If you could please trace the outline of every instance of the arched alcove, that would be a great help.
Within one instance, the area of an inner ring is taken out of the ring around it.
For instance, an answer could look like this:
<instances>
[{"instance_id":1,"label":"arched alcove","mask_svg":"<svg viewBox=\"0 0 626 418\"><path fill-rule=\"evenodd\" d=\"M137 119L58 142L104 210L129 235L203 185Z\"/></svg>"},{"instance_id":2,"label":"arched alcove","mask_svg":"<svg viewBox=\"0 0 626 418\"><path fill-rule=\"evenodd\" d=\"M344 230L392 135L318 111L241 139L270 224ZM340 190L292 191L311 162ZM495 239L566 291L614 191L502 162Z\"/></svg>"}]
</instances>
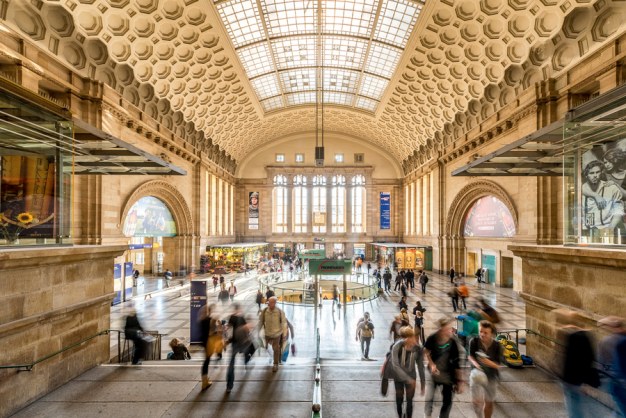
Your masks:
<instances>
[{"instance_id":1,"label":"arched alcove","mask_svg":"<svg viewBox=\"0 0 626 418\"><path fill-rule=\"evenodd\" d=\"M164 202L170 211L176 224L177 236L189 236L194 234L191 212L183 196L176 188L165 182L160 180L155 180L144 183L140 186L129 196L124 205L124 208L120 215L120 221L119 226L121 228L132 206L143 197L152 196L159 199Z\"/></svg>"}]
</instances>

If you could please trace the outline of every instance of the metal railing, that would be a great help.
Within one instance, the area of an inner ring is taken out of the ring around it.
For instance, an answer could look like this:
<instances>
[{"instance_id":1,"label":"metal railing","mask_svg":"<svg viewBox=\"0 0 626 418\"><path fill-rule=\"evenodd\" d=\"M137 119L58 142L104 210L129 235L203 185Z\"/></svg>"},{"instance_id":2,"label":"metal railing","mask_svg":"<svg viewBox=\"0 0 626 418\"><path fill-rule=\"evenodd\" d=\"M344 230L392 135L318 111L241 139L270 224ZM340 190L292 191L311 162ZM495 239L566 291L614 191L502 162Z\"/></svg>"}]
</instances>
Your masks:
<instances>
[{"instance_id":1,"label":"metal railing","mask_svg":"<svg viewBox=\"0 0 626 418\"><path fill-rule=\"evenodd\" d=\"M316 330L316 354L315 375L312 404L312 418L322 418L322 413L321 409L322 407L322 401L321 378L320 351L320 336L319 327Z\"/></svg>"},{"instance_id":2,"label":"metal railing","mask_svg":"<svg viewBox=\"0 0 626 418\"><path fill-rule=\"evenodd\" d=\"M117 359L120 364L122 359L130 359L130 347L129 340L125 339L122 346L122 334L125 332L121 330L107 329L87 337L83 339L44 356L29 363L9 365L0 365L0 369L17 369L17 371L32 371L34 366L72 349L82 345L98 337L105 335L109 335L112 333L117 333L118 345L118 354ZM145 333L154 338L154 341L150 348L147 352L145 358L147 360L161 360L161 345L162 337L167 334L161 334L156 331L146 331Z\"/></svg>"},{"instance_id":3,"label":"metal railing","mask_svg":"<svg viewBox=\"0 0 626 418\"><path fill-rule=\"evenodd\" d=\"M47 360L65 352L81 345L91 340L103 335L109 335L113 330L105 330L98 333L85 338L77 342L62 348L54 352L47 355L36 360L31 363L11 365L0 365L0 369L18 369L18 371L31 371L35 365L36 365Z\"/></svg>"}]
</instances>

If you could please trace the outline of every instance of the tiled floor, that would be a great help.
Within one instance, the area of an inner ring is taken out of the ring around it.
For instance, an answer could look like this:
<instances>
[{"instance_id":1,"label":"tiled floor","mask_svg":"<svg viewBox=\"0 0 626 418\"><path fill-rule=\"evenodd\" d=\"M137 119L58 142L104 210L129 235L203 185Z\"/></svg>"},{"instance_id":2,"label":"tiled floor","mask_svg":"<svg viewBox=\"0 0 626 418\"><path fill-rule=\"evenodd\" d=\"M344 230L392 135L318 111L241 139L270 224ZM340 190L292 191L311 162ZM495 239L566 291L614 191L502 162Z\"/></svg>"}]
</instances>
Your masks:
<instances>
[{"instance_id":1,"label":"tiled floor","mask_svg":"<svg viewBox=\"0 0 626 418\"><path fill-rule=\"evenodd\" d=\"M200 364L204 354L199 347L192 347L192 361L182 362L163 361L146 363L142 366L104 365L91 370L18 413L18 417L102 416L106 414L115 416L178 417L194 416L241 417L310 417L316 347L315 329L320 329L323 415L327 417L367 417L396 415L393 394L385 398L379 394L381 361L391 342L388 330L393 317L398 311L399 292L390 292L374 300L345 305L333 311L331 301L324 301L321 308L279 304L295 327L296 356L291 356L277 373L272 373L265 350L260 350L247 369L237 364L235 389L227 396L225 392L225 375L227 358L211 363L210 374L215 384L204 393L199 387ZM133 306L137 310L144 327L165 334L162 349L163 358L168 350L167 342L174 337L188 341L190 325L189 284L162 290L161 280L148 278L133 302L112 307L111 328L123 329L125 317ZM565 417L561 391L557 381L537 368L515 369L504 368L502 372L494 417ZM471 293L467 308L472 306L477 296L482 296L498 310L502 319L500 329L525 328L524 302L511 290L485 285L480 289L468 280ZM425 334L433 332L435 320L443 316L453 316L451 301L446 294L450 287L448 277L432 274L425 296L420 291L410 292L408 303L410 308L420 299L425 309ZM235 299L242 303L249 321L256 322L257 307L253 300L258 286L256 277L237 274L226 278L234 279L239 292ZM376 329L370 356L374 361L361 361L360 345L355 341L355 324L365 311L371 312ZM451 417L474 417L468 392L456 396ZM414 416L423 417L423 398L416 394ZM596 417L608 417L612 413L600 404L594 403ZM230 305L218 305L224 319L229 315ZM111 338L112 353L117 354L117 339ZM209 301L216 302L216 294L210 285ZM145 298L142 294L151 292L153 297Z\"/></svg>"}]
</instances>

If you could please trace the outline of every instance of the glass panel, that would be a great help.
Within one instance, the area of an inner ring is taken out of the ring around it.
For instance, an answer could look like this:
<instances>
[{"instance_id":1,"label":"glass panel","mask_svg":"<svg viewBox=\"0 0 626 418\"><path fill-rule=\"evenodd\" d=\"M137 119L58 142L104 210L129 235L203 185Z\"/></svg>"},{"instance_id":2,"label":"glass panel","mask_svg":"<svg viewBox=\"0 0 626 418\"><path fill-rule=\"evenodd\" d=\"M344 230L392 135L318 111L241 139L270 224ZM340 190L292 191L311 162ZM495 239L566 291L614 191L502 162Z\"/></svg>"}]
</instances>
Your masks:
<instances>
[{"instance_id":1,"label":"glass panel","mask_svg":"<svg viewBox=\"0 0 626 418\"><path fill-rule=\"evenodd\" d=\"M364 109L370 111L374 112L378 104L378 102L364 97L358 97L356 103L356 107Z\"/></svg>"},{"instance_id":2,"label":"glass panel","mask_svg":"<svg viewBox=\"0 0 626 418\"><path fill-rule=\"evenodd\" d=\"M324 91L336 91L350 93L354 93L356 89L356 85L360 74L358 72L333 68L328 68L324 70Z\"/></svg>"},{"instance_id":3,"label":"glass panel","mask_svg":"<svg viewBox=\"0 0 626 418\"><path fill-rule=\"evenodd\" d=\"M72 157L78 150L79 143L74 141L72 123L15 99L4 93L0 98L0 147L2 151L0 158L0 245L38 245L71 243L70 237L72 216L71 205L73 169Z\"/></svg>"},{"instance_id":4,"label":"glass panel","mask_svg":"<svg viewBox=\"0 0 626 418\"><path fill-rule=\"evenodd\" d=\"M287 102L290 105L297 105L315 103L316 101L316 96L315 92L305 92L307 93L302 93L290 94L286 96Z\"/></svg>"},{"instance_id":5,"label":"glass panel","mask_svg":"<svg viewBox=\"0 0 626 418\"><path fill-rule=\"evenodd\" d=\"M365 67L366 72L382 76L390 79L395 70L401 54L401 50L375 42L373 42L370 50L370 54L367 60Z\"/></svg>"},{"instance_id":6,"label":"glass panel","mask_svg":"<svg viewBox=\"0 0 626 418\"><path fill-rule=\"evenodd\" d=\"M351 105L354 95L350 94L330 92L324 92L324 103L331 103L343 105Z\"/></svg>"},{"instance_id":7,"label":"glass panel","mask_svg":"<svg viewBox=\"0 0 626 418\"><path fill-rule=\"evenodd\" d=\"M325 10L322 33L333 33L346 34L364 37L369 37L374 17L376 2L369 0L348 0L344 1L328 0L322 0L322 8Z\"/></svg>"},{"instance_id":8,"label":"glass panel","mask_svg":"<svg viewBox=\"0 0 626 418\"><path fill-rule=\"evenodd\" d=\"M410 0L388 0L383 3L381 12L374 34L374 38L383 42L401 47L405 46L411 32L417 19L418 15L423 5Z\"/></svg>"},{"instance_id":9,"label":"glass panel","mask_svg":"<svg viewBox=\"0 0 626 418\"><path fill-rule=\"evenodd\" d=\"M367 49L367 41L345 37L335 37L325 36L323 41L324 53L322 64L326 67L338 67L354 69L360 69L363 63L365 53Z\"/></svg>"},{"instance_id":10,"label":"glass panel","mask_svg":"<svg viewBox=\"0 0 626 418\"><path fill-rule=\"evenodd\" d=\"M280 73L281 81L286 93L288 93L311 90L314 91L316 87L316 71L314 67L309 69L301 69L285 71Z\"/></svg>"},{"instance_id":11,"label":"glass panel","mask_svg":"<svg viewBox=\"0 0 626 418\"><path fill-rule=\"evenodd\" d=\"M261 103L263 107L266 112L277 109L281 107L283 107L283 102L282 97L277 96L263 101Z\"/></svg>"},{"instance_id":12,"label":"glass panel","mask_svg":"<svg viewBox=\"0 0 626 418\"><path fill-rule=\"evenodd\" d=\"M276 40L272 40L272 47L275 53L276 59L276 64L279 69L283 69L297 67L316 67L316 38L313 36L296 36L298 37L281 38Z\"/></svg>"},{"instance_id":13,"label":"glass panel","mask_svg":"<svg viewBox=\"0 0 626 418\"><path fill-rule=\"evenodd\" d=\"M265 36L255 0L235 0L219 4L218 3L217 8L231 40L235 48L264 39Z\"/></svg>"},{"instance_id":14,"label":"glass panel","mask_svg":"<svg viewBox=\"0 0 626 418\"><path fill-rule=\"evenodd\" d=\"M601 108L594 114L566 123L565 128L564 182L565 218L565 242L575 244L616 245L626 245L625 207L626 193L626 139L626 119L623 109L625 98L611 104L606 108Z\"/></svg>"},{"instance_id":15,"label":"glass panel","mask_svg":"<svg viewBox=\"0 0 626 418\"><path fill-rule=\"evenodd\" d=\"M261 3L270 37L277 37L281 36L307 33L314 34L317 32L317 2L309 0L262 0Z\"/></svg>"},{"instance_id":16,"label":"glass panel","mask_svg":"<svg viewBox=\"0 0 626 418\"><path fill-rule=\"evenodd\" d=\"M257 44L244 48L242 48L237 51L247 74L249 78L253 78L263 74L274 72L274 66L270 54L269 48L265 42L262 43Z\"/></svg>"},{"instance_id":17,"label":"glass panel","mask_svg":"<svg viewBox=\"0 0 626 418\"><path fill-rule=\"evenodd\" d=\"M255 79L251 81L252 85L256 92L260 100L275 96L280 95L280 90L277 79L276 74L272 73Z\"/></svg>"},{"instance_id":18,"label":"glass panel","mask_svg":"<svg viewBox=\"0 0 626 418\"><path fill-rule=\"evenodd\" d=\"M365 96L378 100L380 100L388 83L388 80L383 78L378 77L367 74L364 74L361 82L359 94Z\"/></svg>"}]
</instances>

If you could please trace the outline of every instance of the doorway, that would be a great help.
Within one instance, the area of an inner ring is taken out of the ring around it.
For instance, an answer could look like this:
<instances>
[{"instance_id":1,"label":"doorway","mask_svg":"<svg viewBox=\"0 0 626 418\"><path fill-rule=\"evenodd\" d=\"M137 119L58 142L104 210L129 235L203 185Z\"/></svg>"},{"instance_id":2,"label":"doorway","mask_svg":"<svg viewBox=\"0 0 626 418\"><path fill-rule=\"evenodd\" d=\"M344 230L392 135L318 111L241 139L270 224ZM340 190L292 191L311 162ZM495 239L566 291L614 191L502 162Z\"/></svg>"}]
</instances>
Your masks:
<instances>
[{"instance_id":1,"label":"doorway","mask_svg":"<svg viewBox=\"0 0 626 418\"><path fill-rule=\"evenodd\" d=\"M502 275L502 287L513 288L513 257L501 257Z\"/></svg>"}]
</instances>

